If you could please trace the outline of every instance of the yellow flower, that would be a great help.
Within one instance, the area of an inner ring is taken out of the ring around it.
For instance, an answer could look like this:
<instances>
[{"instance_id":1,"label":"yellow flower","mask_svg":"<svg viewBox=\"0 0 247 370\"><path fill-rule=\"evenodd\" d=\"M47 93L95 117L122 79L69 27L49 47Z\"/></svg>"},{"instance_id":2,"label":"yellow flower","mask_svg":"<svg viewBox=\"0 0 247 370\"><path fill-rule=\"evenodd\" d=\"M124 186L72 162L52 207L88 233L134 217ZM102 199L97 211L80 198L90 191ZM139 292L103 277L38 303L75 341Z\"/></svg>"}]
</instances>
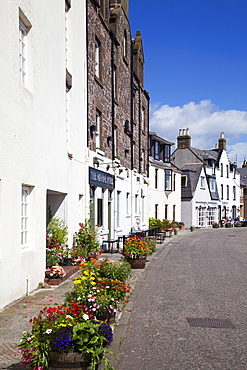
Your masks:
<instances>
[{"instance_id":1,"label":"yellow flower","mask_svg":"<svg viewBox=\"0 0 247 370\"><path fill-rule=\"evenodd\" d=\"M74 284L80 284L81 282L81 280L79 279L75 280L74 279Z\"/></svg>"},{"instance_id":2,"label":"yellow flower","mask_svg":"<svg viewBox=\"0 0 247 370\"><path fill-rule=\"evenodd\" d=\"M96 285L96 283L92 281L91 280L91 285Z\"/></svg>"},{"instance_id":3,"label":"yellow flower","mask_svg":"<svg viewBox=\"0 0 247 370\"><path fill-rule=\"evenodd\" d=\"M88 277L84 276L80 279L83 280L87 280L87 278Z\"/></svg>"},{"instance_id":4,"label":"yellow flower","mask_svg":"<svg viewBox=\"0 0 247 370\"><path fill-rule=\"evenodd\" d=\"M89 275L89 271L87 270L83 272L85 275Z\"/></svg>"},{"instance_id":5,"label":"yellow flower","mask_svg":"<svg viewBox=\"0 0 247 370\"><path fill-rule=\"evenodd\" d=\"M91 276L89 279L90 280L95 280L95 278Z\"/></svg>"}]
</instances>

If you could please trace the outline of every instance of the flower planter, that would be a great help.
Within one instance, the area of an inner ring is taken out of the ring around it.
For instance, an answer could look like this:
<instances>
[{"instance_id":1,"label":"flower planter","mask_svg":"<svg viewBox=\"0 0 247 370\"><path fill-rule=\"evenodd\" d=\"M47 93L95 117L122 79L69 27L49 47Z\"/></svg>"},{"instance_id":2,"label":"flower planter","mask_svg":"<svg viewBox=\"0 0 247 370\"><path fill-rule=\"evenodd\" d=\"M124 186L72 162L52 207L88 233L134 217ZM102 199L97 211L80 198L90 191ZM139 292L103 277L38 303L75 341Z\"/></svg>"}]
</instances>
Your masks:
<instances>
[{"instance_id":1,"label":"flower planter","mask_svg":"<svg viewBox=\"0 0 247 370\"><path fill-rule=\"evenodd\" d=\"M108 313L104 315L98 315L96 316L97 320L103 321L104 322L110 325L115 323L115 321L116 313L114 312L110 313Z\"/></svg>"},{"instance_id":2,"label":"flower planter","mask_svg":"<svg viewBox=\"0 0 247 370\"><path fill-rule=\"evenodd\" d=\"M89 369L90 364L91 360L91 356L86 354L78 353L61 353L49 351L49 365L48 370L70 370L75 369L82 370Z\"/></svg>"},{"instance_id":3,"label":"flower planter","mask_svg":"<svg viewBox=\"0 0 247 370\"><path fill-rule=\"evenodd\" d=\"M145 268L146 262L146 256L141 256L138 258L133 258L135 259L129 258L127 258L127 262L129 262L131 266L132 269L141 269Z\"/></svg>"},{"instance_id":4,"label":"flower planter","mask_svg":"<svg viewBox=\"0 0 247 370\"><path fill-rule=\"evenodd\" d=\"M55 286L59 285L66 280L71 276L77 272L78 270L79 272L79 266L64 266L64 271L65 269L66 275L63 277L48 277L44 279L44 282L49 285L55 285Z\"/></svg>"}]
</instances>

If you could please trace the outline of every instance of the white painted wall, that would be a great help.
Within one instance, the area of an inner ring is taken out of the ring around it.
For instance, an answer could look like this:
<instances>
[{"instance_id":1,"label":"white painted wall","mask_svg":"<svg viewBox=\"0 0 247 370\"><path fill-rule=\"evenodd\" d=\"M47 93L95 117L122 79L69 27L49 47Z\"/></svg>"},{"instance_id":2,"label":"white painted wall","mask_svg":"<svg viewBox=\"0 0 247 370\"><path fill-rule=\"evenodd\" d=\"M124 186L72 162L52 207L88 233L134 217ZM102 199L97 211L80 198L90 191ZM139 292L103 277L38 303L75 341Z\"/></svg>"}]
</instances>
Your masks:
<instances>
[{"instance_id":1,"label":"white painted wall","mask_svg":"<svg viewBox=\"0 0 247 370\"><path fill-rule=\"evenodd\" d=\"M46 211L46 195L48 190L65 194L65 200L58 216L64 216L69 229L69 244L72 240L72 235L77 228L81 217L85 217L87 171L85 170L86 146L86 33L85 2L73 2L68 14L69 20L68 68L73 77L73 85L68 95L69 116L66 122L65 55L65 8L64 0L57 0L48 4L45 0L34 2L22 0L2 0L0 17L2 26L0 64L2 86L0 94L0 113L1 119L0 158L1 162L0 179L0 205L0 309L14 300L26 294L28 277L30 291L34 290L44 278L45 262ZM19 62L18 58L19 48L18 41L19 27L19 6L32 26L27 37L28 46L27 57L27 86L20 84ZM26 249L21 248L21 193L22 183L32 188L29 206L28 244ZM68 152L73 153L73 159L68 159ZM78 198L82 195L80 205Z\"/></svg>"},{"instance_id":2,"label":"white painted wall","mask_svg":"<svg viewBox=\"0 0 247 370\"><path fill-rule=\"evenodd\" d=\"M218 191L220 199L218 203L221 207L226 206L228 211L227 212L227 217L232 217L232 207L236 205L237 211L237 216L240 216L240 174L236 170L235 177L233 172L230 171L230 164L228 156L226 150L223 150L220 158L219 165L215 172ZM236 192L236 200L233 199L233 186L235 186ZM207 167L207 173L211 175L212 173L212 169ZM223 199L221 199L221 185L223 185ZM227 199L227 184L229 187L229 199ZM226 168L227 164L229 169L229 177L227 177L227 173ZM223 166L223 176L221 176L221 163Z\"/></svg>"},{"instance_id":3,"label":"white painted wall","mask_svg":"<svg viewBox=\"0 0 247 370\"><path fill-rule=\"evenodd\" d=\"M164 167L160 167L153 165L155 164L150 163L149 172L149 179L150 185L148 190L149 194L148 213L149 217L155 217L155 204L158 204L158 219L162 220L165 219L165 206L168 205L168 220L173 220L173 206L176 205L176 214L175 221L184 221L181 212L181 176L180 172L172 172L176 175L175 180L175 190L168 192L164 192ZM157 190L155 187L155 169L159 170L158 171L158 179ZM174 188L174 181L173 183L173 190Z\"/></svg>"}]
</instances>

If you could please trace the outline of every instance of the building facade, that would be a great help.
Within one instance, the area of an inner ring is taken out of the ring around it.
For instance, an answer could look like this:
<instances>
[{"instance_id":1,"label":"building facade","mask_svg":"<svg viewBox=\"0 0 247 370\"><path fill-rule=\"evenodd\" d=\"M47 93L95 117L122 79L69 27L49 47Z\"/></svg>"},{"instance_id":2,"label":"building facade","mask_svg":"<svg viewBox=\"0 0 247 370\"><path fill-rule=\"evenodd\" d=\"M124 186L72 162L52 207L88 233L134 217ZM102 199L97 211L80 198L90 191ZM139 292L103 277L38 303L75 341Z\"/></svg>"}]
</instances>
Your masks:
<instances>
[{"instance_id":1,"label":"building facade","mask_svg":"<svg viewBox=\"0 0 247 370\"><path fill-rule=\"evenodd\" d=\"M136 37L132 39L128 15L128 0L88 0L87 5L87 13L88 25L87 29L88 49L88 130L89 170L90 218L92 226L97 225L100 232L102 244L104 240L115 239L119 236L128 234L137 217L141 219L141 228L148 228L147 209L147 192L148 150L149 96L144 87L144 58L141 33L137 32Z\"/></svg>"},{"instance_id":2,"label":"building facade","mask_svg":"<svg viewBox=\"0 0 247 370\"><path fill-rule=\"evenodd\" d=\"M1 21L2 27L0 65L2 86L1 93L1 127L0 150L1 167L0 174L0 200L1 204L0 221L0 309L15 300L37 288L39 283L44 281L47 221L49 212L66 221L69 232L68 243L71 247L74 232L78 230L78 223L85 219L88 212L87 197L88 168L87 163L87 133L86 48L86 7L83 1L56 0L55 2L16 0L11 1L1 0Z\"/></svg>"},{"instance_id":3,"label":"building facade","mask_svg":"<svg viewBox=\"0 0 247 370\"><path fill-rule=\"evenodd\" d=\"M149 200L148 215L151 217L162 220L164 219L177 221L179 222L183 220L181 217L181 171L170 163L170 158L171 148L174 144L158 136L153 132L149 132L149 165L150 163L149 172Z\"/></svg>"},{"instance_id":4,"label":"building facade","mask_svg":"<svg viewBox=\"0 0 247 370\"><path fill-rule=\"evenodd\" d=\"M199 183L201 189L205 189L205 192L200 192L200 197L191 208L192 217L183 220L189 227L188 223L194 222L193 226L202 227L209 227L215 222L219 222L223 219L236 219L240 214L240 176L236 164L229 160L226 149L226 141L224 137L224 133L221 134L215 149L209 150L198 149L191 146L191 139L188 129L180 130L177 140L177 148L171 156L171 162L182 170L181 184L182 190L182 217L185 217L183 210L184 205L194 201L195 197L195 192ZM201 167L204 166L204 176L200 167ZM208 199L208 191L210 195L210 199Z\"/></svg>"}]
</instances>

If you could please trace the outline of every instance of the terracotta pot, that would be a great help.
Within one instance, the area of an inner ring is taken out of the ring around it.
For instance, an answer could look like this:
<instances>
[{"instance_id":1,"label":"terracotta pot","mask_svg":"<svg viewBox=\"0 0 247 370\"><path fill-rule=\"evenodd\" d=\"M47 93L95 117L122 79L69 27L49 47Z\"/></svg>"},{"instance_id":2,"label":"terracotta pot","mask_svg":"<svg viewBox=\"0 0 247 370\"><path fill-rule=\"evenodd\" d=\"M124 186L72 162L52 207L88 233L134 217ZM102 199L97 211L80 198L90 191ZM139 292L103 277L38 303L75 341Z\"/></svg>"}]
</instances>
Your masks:
<instances>
[{"instance_id":1,"label":"terracotta pot","mask_svg":"<svg viewBox=\"0 0 247 370\"><path fill-rule=\"evenodd\" d=\"M84 370L89 369L90 364L91 360L91 356L87 354L79 353L61 353L49 351L49 365L48 370L74 370L72 369Z\"/></svg>"}]
</instances>

